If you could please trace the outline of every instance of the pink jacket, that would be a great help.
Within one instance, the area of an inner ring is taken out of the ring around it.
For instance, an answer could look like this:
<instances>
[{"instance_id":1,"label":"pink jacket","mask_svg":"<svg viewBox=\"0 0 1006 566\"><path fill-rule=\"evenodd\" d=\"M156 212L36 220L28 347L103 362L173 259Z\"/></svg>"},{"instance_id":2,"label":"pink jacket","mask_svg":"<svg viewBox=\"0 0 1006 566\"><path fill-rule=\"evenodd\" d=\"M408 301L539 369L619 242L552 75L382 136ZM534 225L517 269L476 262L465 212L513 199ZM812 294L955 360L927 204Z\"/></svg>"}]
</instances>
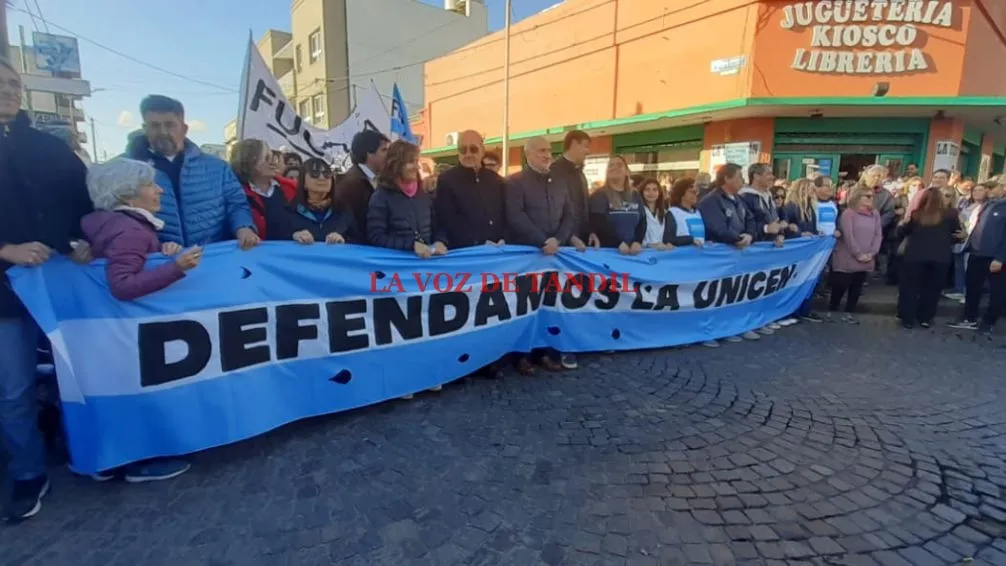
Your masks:
<instances>
[{"instance_id":1,"label":"pink jacket","mask_svg":"<svg viewBox=\"0 0 1006 566\"><path fill-rule=\"evenodd\" d=\"M838 227L842 236L837 240L832 259L832 270L840 272L866 272L873 271L875 267L875 255L879 253L883 239L881 218L876 209L866 213L846 209L840 216ZM860 262L856 257L863 254L870 254L874 256L869 262Z\"/></svg>"}]
</instances>

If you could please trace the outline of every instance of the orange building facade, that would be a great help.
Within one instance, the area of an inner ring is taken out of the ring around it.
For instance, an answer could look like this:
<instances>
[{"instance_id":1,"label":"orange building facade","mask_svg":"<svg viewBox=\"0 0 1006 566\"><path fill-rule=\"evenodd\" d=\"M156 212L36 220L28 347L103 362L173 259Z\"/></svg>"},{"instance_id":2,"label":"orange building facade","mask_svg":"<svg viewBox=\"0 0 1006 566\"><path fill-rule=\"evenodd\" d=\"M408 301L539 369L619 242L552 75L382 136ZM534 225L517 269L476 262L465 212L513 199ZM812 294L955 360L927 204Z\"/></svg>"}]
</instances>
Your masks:
<instances>
[{"instance_id":1,"label":"orange building facade","mask_svg":"<svg viewBox=\"0 0 1006 566\"><path fill-rule=\"evenodd\" d=\"M584 129L594 138L587 176L602 175L607 154L625 155L634 170L662 177L713 171L725 162L771 162L778 178L798 178L812 164L834 179L855 175L868 163L884 163L898 168L914 162L927 175L937 168L955 168L977 179L1003 172L1006 165L1006 33L1006 0L895 0L881 4L865 0L824 0L797 2L777 0L568 0L510 28L509 161L511 168L521 165L521 140L541 134L558 143L569 129ZM503 128L504 36L499 31L425 65L424 153L450 160L457 132L471 128L484 134L488 147L500 147Z\"/></svg>"}]
</instances>

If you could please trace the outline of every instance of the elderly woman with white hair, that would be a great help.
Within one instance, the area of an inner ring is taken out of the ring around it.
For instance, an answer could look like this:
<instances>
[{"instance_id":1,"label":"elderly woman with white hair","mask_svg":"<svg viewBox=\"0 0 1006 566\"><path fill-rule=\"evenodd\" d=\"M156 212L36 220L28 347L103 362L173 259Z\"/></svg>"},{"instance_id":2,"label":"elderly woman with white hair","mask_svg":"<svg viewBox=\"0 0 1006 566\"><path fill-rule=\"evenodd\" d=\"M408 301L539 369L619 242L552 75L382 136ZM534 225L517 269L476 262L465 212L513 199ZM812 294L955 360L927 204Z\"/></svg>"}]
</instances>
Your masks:
<instances>
[{"instance_id":1,"label":"elderly woman with white hair","mask_svg":"<svg viewBox=\"0 0 1006 566\"><path fill-rule=\"evenodd\" d=\"M121 300L133 300L160 290L184 277L185 272L197 266L201 257L201 248L195 247L183 252L180 245L173 243L160 244L156 233L165 223L154 215L160 208L160 196L163 191L154 181L155 170L148 163L124 158L116 158L106 163L92 166L87 175L88 191L96 211L82 218L81 227L91 246L94 257L107 259L106 275L111 294ZM149 270L145 269L148 254L158 252L177 256L175 261L167 262Z\"/></svg>"},{"instance_id":2,"label":"elderly woman with white hair","mask_svg":"<svg viewBox=\"0 0 1006 566\"><path fill-rule=\"evenodd\" d=\"M82 229L91 246L94 257L107 259L106 275L111 294L121 300L132 300L158 291L183 278L185 272L199 265L202 249L195 247L183 252L181 246L175 243L159 244L157 232L165 224L154 215L160 208L160 196L163 191L155 182L155 172L152 166L144 162L125 158L117 158L108 162L92 166L87 175L88 191L96 211L84 217L81 222ZM185 473L191 467L187 461L178 459L155 459L130 464L120 469L104 471L90 476L97 481L105 481L121 477L131 484L170 479ZM159 252L177 257L152 269L145 269L148 254Z\"/></svg>"}]
</instances>

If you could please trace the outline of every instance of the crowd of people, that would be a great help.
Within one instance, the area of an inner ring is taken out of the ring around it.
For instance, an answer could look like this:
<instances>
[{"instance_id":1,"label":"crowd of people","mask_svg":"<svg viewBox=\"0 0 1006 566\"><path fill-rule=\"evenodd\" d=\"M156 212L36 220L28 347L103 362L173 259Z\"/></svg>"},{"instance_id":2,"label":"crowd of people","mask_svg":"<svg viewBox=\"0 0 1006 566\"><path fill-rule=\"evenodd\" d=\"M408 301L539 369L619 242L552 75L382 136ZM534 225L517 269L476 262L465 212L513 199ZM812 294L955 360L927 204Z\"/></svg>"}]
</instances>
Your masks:
<instances>
[{"instance_id":1,"label":"crowd of people","mask_svg":"<svg viewBox=\"0 0 1006 566\"><path fill-rule=\"evenodd\" d=\"M900 195L885 188L886 172L874 167L837 203L830 178L818 176L794 181L781 196L770 165L757 162L746 169L728 162L713 177L680 178L667 191L656 178L633 177L623 157L610 158L603 186L591 192L582 169L592 138L578 129L565 134L562 155L554 159L550 141L538 136L525 141L523 169L502 178L499 155L486 151L480 134L470 130L459 134L457 166L441 166L422 159L417 146L370 130L359 132L351 143L352 168L339 175L323 160L275 151L261 140L243 139L234 147L229 163L201 152L187 137L184 107L171 98L152 94L140 103L145 135L132 138L124 155L89 168L65 143L34 128L20 106L20 80L13 67L0 67L1 160L0 259L3 268L40 265L58 253L82 262L105 258L109 290L118 300L134 300L174 284L200 265L204 245L231 240L244 251L265 240L292 241L302 245L360 244L404 251L423 258L448 254L450 249L510 243L538 247L545 254L556 254L561 247L615 249L624 254L720 243L743 249L758 241L783 246L787 239L805 236L837 239L829 274L832 312L846 300L844 320L851 322L867 276L884 250L896 249L905 325L930 323L940 288L937 283L959 254L964 256L965 317L958 327L977 327L978 301L986 284L993 298L980 328L989 329L1003 309L1006 206L1001 185L987 183L970 189L966 204L942 198L945 172L934 172L929 188L911 178L897 185L917 193ZM0 417L12 488L5 515L15 521L36 515L49 488L35 400L35 354L40 332L8 284L0 292ZM92 475L99 482L121 477L132 483L171 479L190 469L183 459L155 459ZM577 368L574 354L544 350L507 357L521 375ZM727 341L754 340L801 320L819 322L810 296L793 315ZM148 256L158 252L174 259L147 270ZM495 377L504 370L502 360L481 371Z\"/></svg>"}]
</instances>

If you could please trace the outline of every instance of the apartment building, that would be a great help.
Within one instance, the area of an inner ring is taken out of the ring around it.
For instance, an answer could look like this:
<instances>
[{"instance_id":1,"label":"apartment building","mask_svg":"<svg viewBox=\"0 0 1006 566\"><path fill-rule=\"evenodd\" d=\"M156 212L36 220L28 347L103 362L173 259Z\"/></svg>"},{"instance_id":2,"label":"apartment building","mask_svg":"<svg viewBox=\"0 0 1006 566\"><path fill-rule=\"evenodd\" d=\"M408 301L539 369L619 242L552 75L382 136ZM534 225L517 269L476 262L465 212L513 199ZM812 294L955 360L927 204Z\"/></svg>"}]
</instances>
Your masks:
<instances>
[{"instance_id":1,"label":"apartment building","mask_svg":"<svg viewBox=\"0 0 1006 566\"><path fill-rule=\"evenodd\" d=\"M398 84L410 114L420 113L424 106L424 62L448 53L487 34L488 22L485 0L444 0L442 7L413 0L292 0L290 32L270 30L257 42L259 49L289 99L302 117L318 127L329 128L341 123L355 105L355 97L373 81L390 106L393 84Z\"/></svg>"}]
</instances>

